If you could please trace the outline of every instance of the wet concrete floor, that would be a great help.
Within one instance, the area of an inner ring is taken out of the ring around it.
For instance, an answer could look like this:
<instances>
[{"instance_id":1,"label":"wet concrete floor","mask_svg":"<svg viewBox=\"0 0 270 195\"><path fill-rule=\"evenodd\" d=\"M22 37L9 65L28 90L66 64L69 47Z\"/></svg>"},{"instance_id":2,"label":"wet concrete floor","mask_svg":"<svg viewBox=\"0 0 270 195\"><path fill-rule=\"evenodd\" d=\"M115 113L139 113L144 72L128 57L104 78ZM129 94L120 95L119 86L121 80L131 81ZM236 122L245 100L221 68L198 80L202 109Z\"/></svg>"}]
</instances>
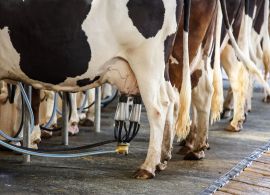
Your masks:
<instances>
[{"instance_id":1,"label":"wet concrete floor","mask_svg":"<svg viewBox=\"0 0 270 195\"><path fill-rule=\"evenodd\" d=\"M198 194L205 188L222 175L228 171L242 159L248 155L254 150L265 143L270 139L270 106L261 102L262 94L257 93L254 98L253 103L253 110L249 115L243 131L239 133L232 133L224 131L224 127L228 124L228 120L219 122L211 127L209 140L211 148L206 154L206 159L199 161L184 161L182 156L175 154L180 147L175 143L173 159L169 163L168 168L164 171L156 175L155 179L144 181L133 179L132 174L144 160L146 156L149 136L149 128L145 113L143 113L142 128L136 139L132 142L129 156L124 156L112 154L73 159L53 159L33 157L30 164L26 164L22 163L22 156L9 152L0 152L0 194L99 194L103 195L108 194L147 194L168 195L181 194L185 195L190 194ZM70 145L75 146L98 142L104 140L109 140L113 138L113 117L115 109L113 104L102 110L102 132L98 134L94 133L93 128L82 128L79 135L70 138ZM48 142L56 146L61 143L61 137L57 136L42 145L47 145ZM97 149L109 150L114 149L115 144L110 144Z\"/></svg>"}]
</instances>

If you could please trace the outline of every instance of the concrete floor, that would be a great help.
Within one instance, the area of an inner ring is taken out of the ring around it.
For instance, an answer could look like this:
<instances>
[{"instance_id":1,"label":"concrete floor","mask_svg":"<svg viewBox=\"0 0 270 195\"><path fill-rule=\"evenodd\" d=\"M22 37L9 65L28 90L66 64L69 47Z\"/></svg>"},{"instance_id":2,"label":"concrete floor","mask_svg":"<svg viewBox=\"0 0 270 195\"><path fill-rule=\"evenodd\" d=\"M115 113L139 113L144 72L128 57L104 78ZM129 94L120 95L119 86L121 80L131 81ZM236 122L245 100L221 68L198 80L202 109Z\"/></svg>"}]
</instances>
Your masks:
<instances>
[{"instance_id":1,"label":"concrete floor","mask_svg":"<svg viewBox=\"0 0 270 195\"><path fill-rule=\"evenodd\" d=\"M142 129L134 142L132 142L129 156L124 156L111 154L77 159L52 159L32 157L32 164L22 164L22 155L18 155L8 152L0 152L0 194L103 194L150 194L165 195L181 194L185 195L190 194L197 194L207 187L215 180L228 171L242 159L258 147L262 145L270 139L270 106L261 102L262 94L256 94L253 103L253 111L248 117L244 130L239 133L230 133L223 130L229 121L222 121L211 127L209 140L211 148L206 154L206 159L199 161L184 161L182 156L174 154L180 147L175 144L173 158L169 163L168 168L163 172L157 174L155 179L144 181L136 180L131 177L133 173L144 160L147 150L149 134L148 123L144 112L142 122ZM78 136L69 138L71 145L82 145L99 141L112 139L113 131L112 132L114 107L112 105L102 111L102 133L96 135L93 131L93 128L89 129L83 128ZM53 143L56 147L60 142L60 137L56 137L46 142ZM115 147L115 143L99 148L106 149L111 149Z\"/></svg>"}]
</instances>

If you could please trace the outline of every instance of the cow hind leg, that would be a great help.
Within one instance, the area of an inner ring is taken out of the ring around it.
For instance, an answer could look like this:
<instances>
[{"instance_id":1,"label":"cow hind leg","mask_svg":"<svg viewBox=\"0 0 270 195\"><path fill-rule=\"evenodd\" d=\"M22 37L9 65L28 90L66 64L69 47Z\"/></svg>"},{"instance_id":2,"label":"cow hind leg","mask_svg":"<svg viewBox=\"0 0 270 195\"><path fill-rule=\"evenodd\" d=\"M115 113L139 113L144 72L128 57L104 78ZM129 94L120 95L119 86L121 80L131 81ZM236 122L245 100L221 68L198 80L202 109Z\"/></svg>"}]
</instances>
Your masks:
<instances>
[{"instance_id":1,"label":"cow hind leg","mask_svg":"<svg viewBox=\"0 0 270 195\"><path fill-rule=\"evenodd\" d=\"M161 102L160 92L158 91L164 91L162 90L157 90L157 87L153 87L153 84L148 83L149 85L147 86L151 86L154 88L152 89L144 89L144 87L140 88L141 95L147 111L147 114L150 125L150 138L148 150L147 155L145 162L141 165L140 169L134 174L135 178L142 179L148 179L154 177L157 165L161 165L161 147L163 139L163 133L165 125L165 120L167 111L163 109L163 104L167 104L169 102ZM158 83L154 84L158 86Z\"/></svg>"},{"instance_id":2,"label":"cow hind leg","mask_svg":"<svg viewBox=\"0 0 270 195\"><path fill-rule=\"evenodd\" d=\"M205 157L204 150L208 149L209 146L207 141L208 139L208 132L209 126L210 112L213 93L214 89L213 88L212 82L213 78L212 69L211 71L209 67L208 71L203 69L203 73L199 83L197 87L193 89L192 96L192 100L195 107L197 118L196 116L197 121L194 121L195 125L196 135L194 142L194 145L191 152L188 153L184 158L184 159L189 160L199 160Z\"/></svg>"},{"instance_id":3,"label":"cow hind leg","mask_svg":"<svg viewBox=\"0 0 270 195\"><path fill-rule=\"evenodd\" d=\"M238 78L234 78L230 79L234 97L234 114L233 119L229 125L226 129L228 131L234 132L238 132L243 128L242 126L245 119L245 111L246 99L248 90L249 80L248 72L246 70L244 66L241 66L241 67L238 74Z\"/></svg>"},{"instance_id":4,"label":"cow hind leg","mask_svg":"<svg viewBox=\"0 0 270 195\"><path fill-rule=\"evenodd\" d=\"M192 102L192 123L190 127L190 131L184 142L183 147L176 153L182 155L186 155L192 151L194 147L195 142L197 134L196 122L197 120L197 113L195 105Z\"/></svg>"},{"instance_id":5,"label":"cow hind leg","mask_svg":"<svg viewBox=\"0 0 270 195\"><path fill-rule=\"evenodd\" d=\"M82 115L80 117L80 121L79 123L81 126L90 127L94 126L95 110L95 109L94 105L90 106L94 101L95 101L95 90L93 89L89 89L87 93L88 93L88 98L86 107L89 106L91 107L89 107L87 111L83 117L81 117Z\"/></svg>"},{"instance_id":6,"label":"cow hind leg","mask_svg":"<svg viewBox=\"0 0 270 195\"><path fill-rule=\"evenodd\" d=\"M263 56L264 72L264 77L265 81L267 81L270 70L270 50L266 50L265 52L264 50ZM266 90L267 89L264 89L264 97L263 102L268 103L270 103L270 94L269 96Z\"/></svg>"},{"instance_id":7,"label":"cow hind leg","mask_svg":"<svg viewBox=\"0 0 270 195\"><path fill-rule=\"evenodd\" d=\"M154 60L147 57L151 55L142 56L141 51L137 52L134 52L134 55L127 62L125 59L119 58L112 59L109 63L109 71L102 75L102 83L108 82L113 85L115 85L122 94L133 95L140 93L146 109L150 127L150 138L147 156L145 161L135 173L133 177L140 179L149 179L154 177L157 166L161 164L161 150L166 117L171 103L169 97L168 90L173 90L171 85L164 80L164 64L159 63L165 60L159 59ZM161 54L157 56L162 56Z\"/></svg>"},{"instance_id":8,"label":"cow hind leg","mask_svg":"<svg viewBox=\"0 0 270 195\"><path fill-rule=\"evenodd\" d=\"M136 78L141 96L145 106L150 126L150 137L147 155L145 161L135 173L134 177L138 179L149 179L154 177L157 166L161 164L161 155L163 136L166 118L169 108L171 102L170 101L169 94L167 94L168 86L172 92L173 89L170 83L165 81L164 74L164 63L160 63L165 60L161 58L150 59L146 56L138 55L142 53L140 50L137 56L135 52L132 58L129 62L132 70ZM161 56L162 52L156 56Z\"/></svg>"},{"instance_id":9,"label":"cow hind leg","mask_svg":"<svg viewBox=\"0 0 270 195\"><path fill-rule=\"evenodd\" d=\"M41 131L39 125L39 116L40 98L40 90L34 89L32 91L32 107L34 115L34 125L35 125L30 137L30 147L33 148L38 148L38 146L37 146L41 141Z\"/></svg>"},{"instance_id":10,"label":"cow hind leg","mask_svg":"<svg viewBox=\"0 0 270 195\"><path fill-rule=\"evenodd\" d=\"M172 157L173 141L176 133L175 130L175 119L176 119L178 115L179 103L179 95L176 89L174 94L171 94L170 90L166 92L169 94L170 102L171 102L168 108L165 125L163 137L162 147L161 156L161 164L158 165L156 169L160 171L163 170L167 167L167 163L171 158ZM170 88L169 83L167 83L168 85L167 89L169 89Z\"/></svg>"},{"instance_id":11,"label":"cow hind leg","mask_svg":"<svg viewBox=\"0 0 270 195\"><path fill-rule=\"evenodd\" d=\"M72 93L70 94L71 102L71 109L72 107L71 113L71 117L69 121L68 122L68 131L70 135L77 135L79 133L79 129L78 125L79 121L79 116L77 111L77 107L76 96L77 94Z\"/></svg>"},{"instance_id":12,"label":"cow hind leg","mask_svg":"<svg viewBox=\"0 0 270 195\"><path fill-rule=\"evenodd\" d=\"M245 105L247 94L249 82L249 75L242 62L239 62L232 47L228 44L224 49L221 55L221 58L223 66L228 76L231 85L233 96L233 102L234 100L233 109L234 107L233 119L226 129L225 130L233 132L238 132L242 129L242 125L244 120L245 110Z\"/></svg>"},{"instance_id":13,"label":"cow hind leg","mask_svg":"<svg viewBox=\"0 0 270 195\"><path fill-rule=\"evenodd\" d=\"M233 107L233 92L231 87L230 87L227 92L227 93L224 103L223 107L223 111L221 115L221 118L224 119L230 118L232 113Z\"/></svg>"}]
</instances>

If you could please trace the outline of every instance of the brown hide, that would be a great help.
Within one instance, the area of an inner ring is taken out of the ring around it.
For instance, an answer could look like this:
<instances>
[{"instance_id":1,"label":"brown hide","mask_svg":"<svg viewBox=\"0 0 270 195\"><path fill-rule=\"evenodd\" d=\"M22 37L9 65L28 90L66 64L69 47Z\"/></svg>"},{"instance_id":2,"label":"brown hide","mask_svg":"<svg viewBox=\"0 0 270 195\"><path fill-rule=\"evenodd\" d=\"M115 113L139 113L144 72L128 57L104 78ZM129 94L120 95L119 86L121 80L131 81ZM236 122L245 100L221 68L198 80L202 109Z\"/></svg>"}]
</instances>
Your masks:
<instances>
[{"instance_id":1,"label":"brown hide","mask_svg":"<svg viewBox=\"0 0 270 195\"><path fill-rule=\"evenodd\" d=\"M10 103L7 98L8 98L7 85L5 82L1 81L1 87L0 91L1 97L6 97L5 100L3 98L0 102L0 129L8 135L13 136L16 134L20 124L21 120L21 98L19 94L19 90L16 91L15 100L13 104L10 104ZM3 138L0 139L3 140Z\"/></svg>"},{"instance_id":2,"label":"brown hide","mask_svg":"<svg viewBox=\"0 0 270 195\"><path fill-rule=\"evenodd\" d=\"M39 116L40 100L40 90L36 89L33 88L32 91L32 101L31 103L34 115L34 125L39 125L40 121L39 120Z\"/></svg>"},{"instance_id":3,"label":"brown hide","mask_svg":"<svg viewBox=\"0 0 270 195\"><path fill-rule=\"evenodd\" d=\"M216 0L192 0L191 9L190 21L189 44L189 51L190 63L193 60L200 45L203 41L205 37L212 18L215 12L217 3ZM176 58L179 64L175 64L170 61L169 69L170 79L173 85L175 85L180 91L182 82L183 57L183 16L182 18L178 33L176 37L175 43L172 54L174 58ZM195 87L201 75L197 72L192 77L192 86Z\"/></svg>"}]
</instances>

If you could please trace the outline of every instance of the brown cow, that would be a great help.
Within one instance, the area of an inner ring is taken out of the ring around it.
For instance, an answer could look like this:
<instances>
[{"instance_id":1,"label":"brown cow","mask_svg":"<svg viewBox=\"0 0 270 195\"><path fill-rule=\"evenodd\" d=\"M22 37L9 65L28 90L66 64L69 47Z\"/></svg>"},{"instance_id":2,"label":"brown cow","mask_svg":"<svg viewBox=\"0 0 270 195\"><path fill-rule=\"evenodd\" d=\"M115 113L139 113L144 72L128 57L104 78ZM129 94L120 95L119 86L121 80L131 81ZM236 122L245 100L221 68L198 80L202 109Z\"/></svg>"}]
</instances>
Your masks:
<instances>
[{"instance_id":1,"label":"brown cow","mask_svg":"<svg viewBox=\"0 0 270 195\"><path fill-rule=\"evenodd\" d=\"M22 116L21 107L21 102L22 102L19 90L16 90L15 94L14 95L14 101L13 99L11 103L9 100L8 86L7 82L1 81L0 84L1 88L0 89L0 130L4 131L7 135L12 136L13 136L18 133L17 132L20 126ZM38 121L38 117L35 120L34 126L35 125L32 133L30 139L30 147L33 148L37 148L37 144L41 141L41 137L40 139L41 134ZM33 110L36 111L36 105L37 105L35 101L33 101L32 104ZM37 95L35 90L33 90L33 96Z\"/></svg>"},{"instance_id":2,"label":"brown cow","mask_svg":"<svg viewBox=\"0 0 270 195\"><path fill-rule=\"evenodd\" d=\"M200 159L204 157L204 150L209 147L207 141L209 124L210 112L214 90L215 86L215 98L213 98L214 110L212 110L212 116L214 121L218 117L222 107L223 97L222 99L221 80L221 72L219 67L219 63L215 63L215 68L213 69L214 63L212 59L219 59L214 57L214 47L216 52L218 52L219 46L218 42L219 38L216 34L220 34L220 30L215 28L217 21L217 0L193 0L191 8L189 42L189 57L191 61L190 65L192 85L192 112L193 110L191 129L186 141L185 147L180 150L180 153L186 154L185 159ZM182 87L187 78L185 77L186 73L183 74L183 38L183 34L180 30L177 35L173 51L170 62L170 79L180 92L180 95L183 91ZM179 111L180 118L183 113L181 106L183 106L183 102L180 98L180 113ZM183 20L179 25L183 27ZM213 86L214 76L215 78L215 85ZM183 128L181 123L179 128ZM214 46L218 44L218 48ZM181 119L180 123L184 121Z\"/></svg>"}]
</instances>

